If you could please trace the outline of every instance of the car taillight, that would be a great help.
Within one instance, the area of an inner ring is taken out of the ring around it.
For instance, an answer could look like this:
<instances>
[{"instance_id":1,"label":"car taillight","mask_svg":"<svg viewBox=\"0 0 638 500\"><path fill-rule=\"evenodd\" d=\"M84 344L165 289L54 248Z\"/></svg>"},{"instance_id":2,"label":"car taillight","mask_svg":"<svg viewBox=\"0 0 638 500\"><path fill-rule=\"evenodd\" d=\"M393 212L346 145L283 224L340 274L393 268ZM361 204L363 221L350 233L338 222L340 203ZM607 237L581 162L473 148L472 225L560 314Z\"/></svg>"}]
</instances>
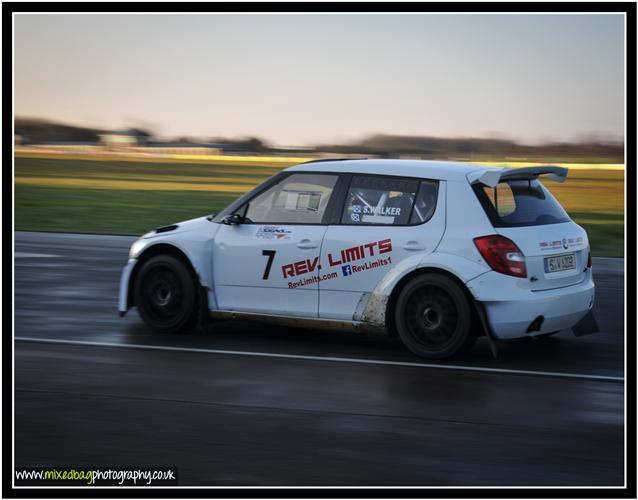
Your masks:
<instances>
[{"instance_id":1,"label":"car taillight","mask_svg":"<svg viewBox=\"0 0 638 500\"><path fill-rule=\"evenodd\" d=\"M506 237L498 235L493 235L475 238L474 243L484 259L493 270L504 274L523 278L527 277L525 261L525 257L516 244Z\"/></svg>"},{"instance_id":2,"label":"car taillight","mask_svg":"<svg viewBox=\"0 0 638 500\"><path fill-rule=\"evenodd\" d=\"M592 259L591 250L589 246L588 248L588 253L587 268L591 268L592 266Z\"/></svg>"}]
</instances>

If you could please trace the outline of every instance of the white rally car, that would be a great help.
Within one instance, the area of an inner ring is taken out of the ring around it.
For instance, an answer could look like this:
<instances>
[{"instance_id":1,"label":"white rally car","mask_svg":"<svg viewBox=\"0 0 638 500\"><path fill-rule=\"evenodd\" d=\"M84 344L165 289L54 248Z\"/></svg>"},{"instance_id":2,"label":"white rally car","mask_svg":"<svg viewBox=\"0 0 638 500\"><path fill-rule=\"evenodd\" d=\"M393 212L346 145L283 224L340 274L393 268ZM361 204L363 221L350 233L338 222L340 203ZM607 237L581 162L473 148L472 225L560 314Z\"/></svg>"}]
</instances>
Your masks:
<instances>
[{"instance_id":1,"label":"white rally car","mask_svg":"<svg viewBox=\"0 0 638 500\"><path fill-rule=\"evenodd\" d=\"M429 358L445 358L470 347L478 336L486 335L494 347L494 340L530 336L546 336L569 327L577 334L593 333L597 328L591 311L595 296L587 234L569 216L539 180L540 175L562 183L568 170L560 167L494 168L447 162L395 160L318 160L287 168L247 193L218 214L158 228L134 242L120 281L119 314L136 305L145 324L159 332L181 332L208 318L245 318L290 323L300 326L383 330L399 337L415 354Z\"/></svg>"}]
</instances>

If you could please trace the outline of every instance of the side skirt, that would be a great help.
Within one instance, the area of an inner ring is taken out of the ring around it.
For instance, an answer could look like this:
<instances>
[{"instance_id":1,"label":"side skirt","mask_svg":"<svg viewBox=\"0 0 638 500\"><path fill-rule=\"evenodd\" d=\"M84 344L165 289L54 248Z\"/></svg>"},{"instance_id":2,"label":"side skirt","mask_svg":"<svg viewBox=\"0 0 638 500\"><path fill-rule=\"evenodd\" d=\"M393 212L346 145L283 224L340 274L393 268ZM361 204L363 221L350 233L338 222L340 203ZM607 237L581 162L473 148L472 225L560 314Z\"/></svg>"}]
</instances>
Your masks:
<instances>
[{"instance_id":1,"label":"side skirt","mask_svg":"<svg viewBox=\"0 0 638 500\"><path fill-rule=\"evenodd\" d=\"M248 320L280 325L316 329L344 331L352 331L364 333L386 333L384 328L365 322L338 320L333 320L318 318L276 315L235 311L215 310L209 312L210 317L217 320Z\"/></svg>"}]
</instances>

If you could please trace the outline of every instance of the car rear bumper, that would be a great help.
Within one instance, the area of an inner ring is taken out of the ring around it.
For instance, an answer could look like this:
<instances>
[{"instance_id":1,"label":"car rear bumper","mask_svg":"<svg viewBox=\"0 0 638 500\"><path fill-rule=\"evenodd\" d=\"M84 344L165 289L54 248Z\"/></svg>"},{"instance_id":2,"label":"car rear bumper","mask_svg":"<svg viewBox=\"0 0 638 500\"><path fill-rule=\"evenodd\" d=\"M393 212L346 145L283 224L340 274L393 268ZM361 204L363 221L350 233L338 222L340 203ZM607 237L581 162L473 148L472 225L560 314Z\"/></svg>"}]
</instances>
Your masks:
<instances>
[{"instance_id":1,"label":"car rear bumper","mask_svg":"<svg viewBox=\"0 0 638 500\"><path fill-rule=\"evenodd\" d=\"M573 327L590 312L593 306L595 294L595 286L591 278L591 271L587 271L586 279L578 284L556 289L540 291L525 290L518 288L510 289L508 293L504 293L503 287L499 287L490 279L482 280L484 290L478 291L471 287L472 282L468 283L473 294L485 307L488 322L494 336L498 339L506 339L531 336L557 331ZM509 281L510 277L501 275ZM501 279L497 276L496 281ZM491 285L485 286L486 282Z\"/></svg>"}]
</instances>

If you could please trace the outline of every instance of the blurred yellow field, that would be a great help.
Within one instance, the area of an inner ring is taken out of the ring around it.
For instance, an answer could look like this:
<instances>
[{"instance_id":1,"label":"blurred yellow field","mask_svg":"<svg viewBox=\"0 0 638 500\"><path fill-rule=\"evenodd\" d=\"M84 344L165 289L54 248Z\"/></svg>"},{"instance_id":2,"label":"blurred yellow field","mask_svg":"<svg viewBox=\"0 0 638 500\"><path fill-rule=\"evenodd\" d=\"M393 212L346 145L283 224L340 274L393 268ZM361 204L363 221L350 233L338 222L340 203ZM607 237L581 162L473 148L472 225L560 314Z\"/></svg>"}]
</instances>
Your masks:
<instances>
[{"instance_id":1,"label":"blurred yellow field","mask_svg":"<svg viewBox=\"0 0 638 500\"><path fill-rule=\"evenodd\" d=\"M85 189L134 190L154 191L158 190L244 193L281 168L309 160L300 158L226 157L224 163L211 163L213 157L208 158L201 155L173 155L180 157L177 163L168 158L130 157L119 155L92 155L28 154L23 153L18 158L31 160L31 165L40 160L56 160L56 169L39 168L35 171L20 167L16 172L15 185ZM622 212L624 204L624 165L608 165L562 164L570 169L567 182L560 184L549 181L547 185L567 210L582 212L592 211L617 213ZM531 163L492 162L488 165L521 167L538 165ZM131 165L138 161L151 167L142 169ZM122 168L118 166L123 162L130 166ZM243 163L250 159L248 167ZM235 167L226 170L219 167ZM193 159L198 159L198 163L192 163ZM487 165L484 161L476 164ZM60 168L60 163L64 163L64 168ZM180 165L190 167L182 169Z\"/></svg>"},{"instance_id":2,"label":"blurred yellow field","mask_svg":"<svg viewBox=\"0 0 638 500\"><path fill-rule=\"evenodd\" d=\"M212 192L243 193L258 184L261 178L250 180L240 174L233 177L203 176L186 176L147 174L142 178L121 179L121 173L117 178L112 175L91 173L83 175L78 171L78 177L58 176L37 176L16 174L15 185L69 188L135 190L205 191ZM622 172L600 172L593 170L572 172L565 184L558 184L550 181L545 183L567 210L584 211L592 210L618 212L623 210L624 196L622 185L623 177Z\"/></svg>"},{"instance_id":3,"label":"blurred yellow field","mask_svg":"<svg viewBox=\"0 0 638 500\"><path fill-rule=\"evenodd\" d=\"M204 164L234 166L272 167L285 167L309 161L313 159L308 157L241 156L217 155L171 154L154 155L148 154L127 154L112 152L91 153L51 152L44 151L40 152L32 150L20 150L15 153L15 157L28 158L48 158L64 160L115 161L124 161L148 163L171 163ZM468 163L479 165L499 167L526 167L544 165L549 163L513 161L468 161ZM596 171L609 170L624 171L624 164L612 163L596 163L595 167ZM575 170L591 170L593 165L585 163L562 163L551 163Z\"/></svg>"},{"instance_id":4,"label":"blurred yellow field","mask_svg":"<svg viewBox=\"0 0 638 500\"><path fill-rule=\"evenodd\" d=\"M311 160L311 158L303 157L284 157L250 156L195 155L173 154L154 155L150 154L126 154L114 152L88 153L55 152L47 151L32 151L20 150L15 153L16 158L50 159L65 160L108 161L120 161L145 163L196 164L205 164L235 166L271 167L279 167L283 168Z\"/></svg>"},{"instance_id":5,"label":"blurred yellow field","mask_svg":"<svg viewBox=\"0 0 638 500\"><path fill-rule=\"evenodd\" d=\"M35 155L20 154L15 159L16 225L18 229L140 234L153 227L210 213L221 209L237 197L288 165L309 160L288 158L268 159L257 157L229 157L222 163L187 158L171 159L128 157L120 155L67 155L39 153ZM569 165L570 170L566 183L544 182L576 222L587 228L595 255L618 256L623 255L624 237L624 170L617 166Z\"/></svg>"},{"instance_id":6,"label":"blurred yellow field","mask_svg":"<svg viewBox=\"0 0 638 500\"><path fill-rule=\"evenodd\" d=\"M179 178L165 179L150 178L146 180L120 180L103 177L94 176L87 178L43 177L15 177L15 185L21 185L51 187L101 189L128 190L143 190L200 191L244 193L256 184L243 182L216 182L206 178L196 181L189 177L187 181L178 182Z\"/></svg>"}]
</instances>

